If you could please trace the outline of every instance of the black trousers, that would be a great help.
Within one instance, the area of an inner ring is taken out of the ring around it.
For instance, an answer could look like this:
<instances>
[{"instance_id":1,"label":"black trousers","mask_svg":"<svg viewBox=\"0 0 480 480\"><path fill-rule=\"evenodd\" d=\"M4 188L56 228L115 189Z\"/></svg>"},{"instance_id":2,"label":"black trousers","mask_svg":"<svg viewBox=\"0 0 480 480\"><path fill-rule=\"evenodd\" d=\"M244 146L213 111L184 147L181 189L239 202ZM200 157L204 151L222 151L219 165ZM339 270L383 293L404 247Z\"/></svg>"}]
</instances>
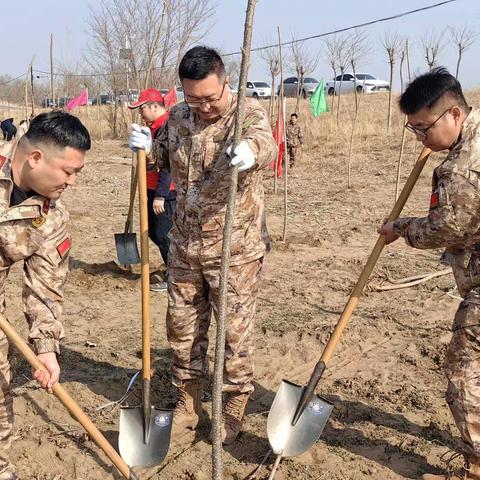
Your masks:
<instances>
[{"instance_id":1,"label":"black trousers","mask_svg":"<svg viewBox=\"0 0 480 480\"><path fill-rule=\"evenodd\" d=\"M176 205L176 200L165 200L165 213L158 215L156 215L153 210L153 202L155 198L155 190L147 189L148 203L148 212L149 234L149 238L159 247L160 253L164 262L165 266L167 266L169 243L168 235L171 228Z\"/></svg>"}]
</instances>

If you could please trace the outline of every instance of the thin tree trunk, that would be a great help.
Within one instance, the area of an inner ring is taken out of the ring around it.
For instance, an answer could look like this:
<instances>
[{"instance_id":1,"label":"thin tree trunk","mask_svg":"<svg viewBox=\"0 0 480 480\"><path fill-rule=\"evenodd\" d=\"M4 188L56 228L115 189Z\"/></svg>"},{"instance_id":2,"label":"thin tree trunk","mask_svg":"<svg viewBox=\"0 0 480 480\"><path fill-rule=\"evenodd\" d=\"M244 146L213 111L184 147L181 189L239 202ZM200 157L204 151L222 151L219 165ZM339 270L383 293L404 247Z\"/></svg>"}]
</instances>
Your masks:
<instances>
[{"instance_id":1,"label":"thin tree trunk","mask_svg":"<svg viewBox=\"0 0 480 480\"><path fill-rule=\"evenodd\" d=\"M387 131L390 131L391 127L392 119L392 106L393 84L394 66L394 62L393 55L390 59L390 74L389 91L388 110L387 127Z\"/></svg>"},{"instance_id":2,"label":"thin tree trunk","mask_svg":"<svg viewBox=\"0 0 480 480\"><path fill-rule=\"evenodd\" d=\"M338 95L337 108L337 125L339 124L340 106L341 96L343 80L343 72L341 72L342 77L342 81L340 81L339 91Z\"/></svg>"},{"instance_id":3,"label":"thin tree trunk","mask_svg":"<svg viewBox=\"0 0 480 480\"><path fill-rule=\"evenodd\" d=\"M334 76L333 93L331 103L331 113L333 116L334 112L334 102L336 94L335 91L336 93L336 72L334 72ZM327 93L328 95L328 92Z\"/></svg>"},{"instance_id":4,"label":"thin tree trunk","mask_svg":"<svg viewBox=\"0 0 480 480\"><path fill-rule=\"evenodd\" d=\"M30 72L30 84L31 82L30 89L30 96L31 110L31 114L35 116L34 97L34 90L33 63L33 58L29 68Z\"/></svg>"},{"instance_id":5,"label":"thin tree trunk","mask_svg":"<svg viewBox=\"0 0 480 480\"><path fill-rule=\"evenodd\" d=\"M352 185L351 178L351 170L353 147L354 137L358 118L359 108L359 104L360 100L358 97L356 86L356 72L355 67L352 61L352 72L355 79L354 85L355 99L355 114L350 137L349 150L347 168L347 187L350 189Z\"/></svg>"},{"instance_id":6,"label":"thin tree trunk","mask_svg":"<svg viewBox=\"0 0 480 480\"><path fill-rule=\"evenodd\" d=\"M225 217L225 223L223 232L222 255L221 259L218 300L217 332L215 347L214 372L212 395L212 480L223 480L223 455L221 427L222 415L222 394L225 353L225 325L227 321L227 310L228 278L230 262L230 245L233 227L235 211L235 202L237 191L238 169L233 167L228 193L228 200ZM232 148L233 152L241 139L245 112L245 97L250 54L254 15L256 0L248 0L245 23L241 66L239 80L239 90L237 100L237 107Z\"/></svg>"},{"instance_id":7,"label":"thin tree trunk","mask_svg":"<svg viewBox=\"0 0 480 480\"><path fill-rule=\"evenodd\" d=\"M409 43L408 39L406 40L405 49L406 53L407 67L409 81L410 83L412 78L411 74L411 70L409 52Z\"/></svg>"},{"instance_id":8,"label":"thin tree trunk","mask_svg":"<svg viewBox=\"0 0 480 480\"><path fill-rule=\"evenodd\" d=\"M400 187L400 181L401 171L402 161L404 150L406 134L406 130L407 129L403 128L401 145L400 150L397 166L396 180L395 197L395 202L397 201ZM406 117L405 115L404 120L406 123Z\"/></svg>"},{"instance_id":9,"label":"thin tree trunk","mask_svg":"<svg viewBox=\"0 0 480 480\"><path fill-rule=\"evenodd\" d=\"M29 126L29 124L30 124L28 112L28 71L27 74L25 76L24 98L25 118Z\"/></svg>"},{"instance_id":10,"label":"thin tree trunk","mask_svg":"<svg viewBox=\"0 0 480 480\"><path fill-rule=\"evenodd\" d=\"M463 50L459 49L459 53L457 62L456 67L456 74L455 76L458 81L460 65L462 57L462 51Z\"/></svg>"}]
</instances>

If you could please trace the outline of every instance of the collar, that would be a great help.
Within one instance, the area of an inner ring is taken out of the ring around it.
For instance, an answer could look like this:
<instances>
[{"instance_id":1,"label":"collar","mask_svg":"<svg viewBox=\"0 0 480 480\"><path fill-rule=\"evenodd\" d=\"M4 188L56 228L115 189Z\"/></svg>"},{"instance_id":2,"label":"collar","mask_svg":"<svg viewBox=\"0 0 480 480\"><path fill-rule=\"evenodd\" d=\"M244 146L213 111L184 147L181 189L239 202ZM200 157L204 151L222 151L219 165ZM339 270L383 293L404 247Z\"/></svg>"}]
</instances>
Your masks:
<instances>
[{"instance_id":1,"label":"collar","mask_svg":"<svg viewBox=\"0 0 480 480\"><path fill-rule=\"evenodd\" d=\"M157 130L162 127L167 123L169 115L169 114L168 110L167 112L159 117L153 122L151 123L149 127L151 131L152 137L154 137Z\"/></svg>"},{"instance_id":2,"label":"collar","mask_svg":"<svg viewBox=\"0 0 480 480\"><path fill-rule=\"evenodd\" d=\"M55 206L55 202L40 195L36 194L28 198L20 204L12 207L9 206L10 198L13 188L13 183L11 169L12 159L16 149L16 145L12 145L9 150L3 148L0 152L0 223L13 220L36 218L41 217L46 217L50 209Z\"/></svg>"}]
</instances>

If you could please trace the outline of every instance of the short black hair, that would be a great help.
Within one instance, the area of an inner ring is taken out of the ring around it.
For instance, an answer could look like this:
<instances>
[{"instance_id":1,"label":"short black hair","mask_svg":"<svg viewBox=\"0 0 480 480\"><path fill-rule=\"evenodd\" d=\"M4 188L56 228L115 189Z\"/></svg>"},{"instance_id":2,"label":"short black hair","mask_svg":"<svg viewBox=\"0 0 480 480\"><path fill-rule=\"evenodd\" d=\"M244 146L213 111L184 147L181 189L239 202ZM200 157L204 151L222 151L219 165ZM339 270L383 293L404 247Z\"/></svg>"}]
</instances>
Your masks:
<instances>
[{"instance_id":1,"label":"short black hair","mask_svg":"<svg viewBox=\"0 0 480 480\"><path fill-rule=\"evenodd\" d=\"M297 113L293 113L289 116L292 118L293 117L299 118L298 117Z\"/></svg>"},{"instance_id":2,"label":"short black hair","mask_svg":"<svg viewBox=\"0 0 480 480\"><path fill-rule=\"evenodd\" d=\"M30 126L25 136L29 141L34 142L47 143L59 147L70 147L80 151L88 151L91 147L91 139L88 131L78 118L68 113L60 111L52 111L37 115L31 122Z\"/></svg>"},{"instance_id":3,"label":"short black hair","mask_svg":"<svg viewBox=\"0 0 480 480\"><path fill-rule=\"evenodd\" d=\"M196 46L187 51L180 62L178 74L181 81L184 79L197 80L202 80L211 74L215 74L220 78L225 77L226 73L224 64L218 52L211 48L204 46Z\"/></svg>"},{"instance_id":4,"label":"short black hair","mask_svg":"<svg viewBox=\"0 0 480 480\"><path fill-rule=\"evenodd\" d=\"M458 80L443 67L437 67L428 72L417 77L410 83L405 91L400 97L399 104L401 111L405 114L414 114L426 107L431 108L445 95L449 95L466 111L468 111L468 106L463 93L461 85Z\"/></svg>"}]
</instances>

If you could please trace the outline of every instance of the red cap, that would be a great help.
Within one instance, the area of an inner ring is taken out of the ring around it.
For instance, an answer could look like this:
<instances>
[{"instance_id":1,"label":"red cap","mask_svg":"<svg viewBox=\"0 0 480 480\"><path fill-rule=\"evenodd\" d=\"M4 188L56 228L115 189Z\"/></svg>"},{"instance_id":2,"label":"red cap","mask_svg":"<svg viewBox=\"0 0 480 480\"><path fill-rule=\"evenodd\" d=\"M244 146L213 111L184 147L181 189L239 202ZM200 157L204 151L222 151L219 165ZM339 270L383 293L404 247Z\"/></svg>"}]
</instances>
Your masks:
<instances>
[{"instance_id":1,"label":"red cap","mask_svg":"<svg viewBox=\"0 0 480 480\"><path fill-rule=\"evenodd\" d=\"M151 89L147 89L140 92L139 99L128 106L131 110L139 107L145 103L150 102L156 102L164 104L164 99L160 91L156 89L152 88Z\"/></svg>"}]
</instances>

